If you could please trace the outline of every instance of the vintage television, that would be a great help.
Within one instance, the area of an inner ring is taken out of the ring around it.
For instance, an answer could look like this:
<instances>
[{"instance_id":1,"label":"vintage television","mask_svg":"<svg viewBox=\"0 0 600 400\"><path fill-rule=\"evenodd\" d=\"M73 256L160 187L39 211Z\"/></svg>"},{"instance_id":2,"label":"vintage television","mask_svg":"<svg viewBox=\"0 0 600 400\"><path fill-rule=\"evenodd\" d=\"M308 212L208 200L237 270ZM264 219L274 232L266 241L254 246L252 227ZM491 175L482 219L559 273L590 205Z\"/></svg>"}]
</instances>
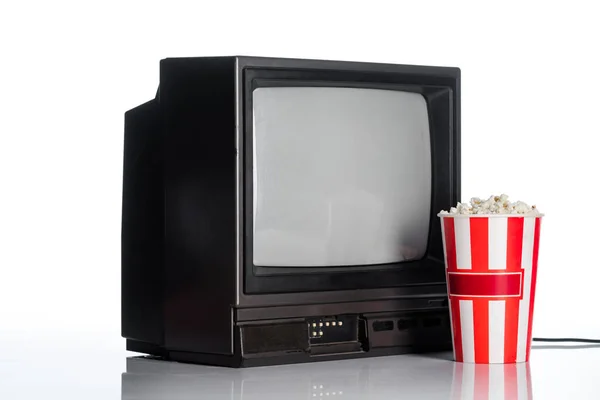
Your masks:
<instances>
[{"instance_id":1,"label":"vintage television","mask_svg":"<svg viewBox=\"0 0 600 400\"><path fill-rule=\"evenodd\" d=\"M122 228L122 334L129 350L177 361L239 367L364 357L451 349L441 229L436 214L460 199L460 72L458 68L235 56L207 58L168 58L160 62L160 82L156 98L125 113L124 169Z\"/></svg>"}]
</instances>

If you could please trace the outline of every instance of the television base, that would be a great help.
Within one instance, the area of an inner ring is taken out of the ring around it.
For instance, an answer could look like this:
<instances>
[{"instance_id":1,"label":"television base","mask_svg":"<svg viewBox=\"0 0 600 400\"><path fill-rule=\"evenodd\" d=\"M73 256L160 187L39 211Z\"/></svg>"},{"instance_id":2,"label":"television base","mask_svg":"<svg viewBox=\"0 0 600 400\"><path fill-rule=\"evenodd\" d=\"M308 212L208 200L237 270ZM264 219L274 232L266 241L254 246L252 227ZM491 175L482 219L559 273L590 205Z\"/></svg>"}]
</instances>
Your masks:
<instances>
[{"instance_id":1,"label":"television base","mask_svg":"<svg viewBox=\"0 0 600 400\"><path fill-rule=\"evenodd\" d=\"M234 368L244 368L279 365L342 360L347 359L355 359L373 357L380 357L407 354L433 353L440 352L451 351L452 347L451 343L440 344L417 348L410 346L404 346L374 349L370 351L348 354L335 354L319 356L312 356L305 354L293 354L282 356L247 358L245 359L238 356L232 356L202 353L174 351L168 351L160 347L132 340L127 340L127 350L155 356L157 360L171 361L183 363L216 366Z\"/></svg>"}]
</instances>

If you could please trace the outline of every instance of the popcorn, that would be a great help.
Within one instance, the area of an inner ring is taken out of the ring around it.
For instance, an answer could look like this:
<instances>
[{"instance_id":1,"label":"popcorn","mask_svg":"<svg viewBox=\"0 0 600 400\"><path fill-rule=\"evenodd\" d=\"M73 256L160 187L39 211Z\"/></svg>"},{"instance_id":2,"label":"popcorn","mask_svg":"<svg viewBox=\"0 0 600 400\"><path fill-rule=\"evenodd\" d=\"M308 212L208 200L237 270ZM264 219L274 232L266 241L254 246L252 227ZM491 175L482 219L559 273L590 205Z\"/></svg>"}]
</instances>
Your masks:
<instances>
[{"instance_id":1,"label":"popcorn","mask_svg":"<svg viewBox=\"0 0 600 400\"><path fill-rule=\"evenodd\" d=\"M469 204L465 203L457 203L456 207L451 207L449 212L444 210L441 211L440 214L460 214L464 215L483 214L500 214L523 215L541 215L535 205L530 206L526 203L521 201L517 201L513 203L508 200L508 195L504 194L498 196L490 196L486 201L476 197L471 199Z\"/></svg>"}]
</instances>

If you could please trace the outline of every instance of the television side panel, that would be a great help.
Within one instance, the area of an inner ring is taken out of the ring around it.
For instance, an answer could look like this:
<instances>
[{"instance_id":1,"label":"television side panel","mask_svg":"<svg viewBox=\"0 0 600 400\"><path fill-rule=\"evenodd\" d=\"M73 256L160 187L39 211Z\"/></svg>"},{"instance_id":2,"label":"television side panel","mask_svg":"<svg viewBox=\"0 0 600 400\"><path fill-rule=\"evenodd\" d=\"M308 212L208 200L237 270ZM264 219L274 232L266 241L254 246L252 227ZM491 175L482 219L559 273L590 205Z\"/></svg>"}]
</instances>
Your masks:
<instances>
[{"instance_id":1,"label":"television side panel","mask_svg":"<svg viewBox=\"0 0 600 400\"><path fill-rule=\"evenodd\" d=\"M161 83L160 96L166 140L165 155L166 202L165 206L166 240L166 293L165 308L166 328L165 337L167 349L201 353L232 354L234 346L232 307L235 303L237 272L236 239L237 201L235 122L236 103L235 92L235 58L194 58L166 59L161 62Z\"/></svg>"},{"instance_id":2,"label":"television side panel","mask_svg":"<svg viewBox=\"0 0 600 400\"><path fill-rule=\"evenodd\" d=\"M164 226L163 222L164 204L163 168L161 151L162 145L162 136L160 125L159 105L155 99L125 113L125 124L122 215L122 336L132 340L159 345L163 344L163 284Z\"/></svg>"}]
</instances>

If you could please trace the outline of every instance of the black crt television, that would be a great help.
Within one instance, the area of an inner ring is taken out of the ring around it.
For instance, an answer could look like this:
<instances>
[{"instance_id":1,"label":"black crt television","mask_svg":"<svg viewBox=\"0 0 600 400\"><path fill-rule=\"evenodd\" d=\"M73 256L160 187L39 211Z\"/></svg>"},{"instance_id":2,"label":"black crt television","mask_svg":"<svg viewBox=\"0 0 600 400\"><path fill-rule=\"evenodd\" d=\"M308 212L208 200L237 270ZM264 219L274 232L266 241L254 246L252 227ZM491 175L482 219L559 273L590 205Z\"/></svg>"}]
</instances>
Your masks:
<instances>
[{"instance_id":1,"label":"black crt television","mask_svg":"<svg viewBox=\"0 0 600 400\"><path fill-rule=\"evenodd\" d=\"M240 367L364 357L451 349L442 237L437 213L455 204L460 198L460 72L459 68L233 56L229 57L169 58L160 62L160 83L156 98L125 113L124 168L122 223L122 332L128 350L185 362Z\"/></svg>"}]
</instances>

